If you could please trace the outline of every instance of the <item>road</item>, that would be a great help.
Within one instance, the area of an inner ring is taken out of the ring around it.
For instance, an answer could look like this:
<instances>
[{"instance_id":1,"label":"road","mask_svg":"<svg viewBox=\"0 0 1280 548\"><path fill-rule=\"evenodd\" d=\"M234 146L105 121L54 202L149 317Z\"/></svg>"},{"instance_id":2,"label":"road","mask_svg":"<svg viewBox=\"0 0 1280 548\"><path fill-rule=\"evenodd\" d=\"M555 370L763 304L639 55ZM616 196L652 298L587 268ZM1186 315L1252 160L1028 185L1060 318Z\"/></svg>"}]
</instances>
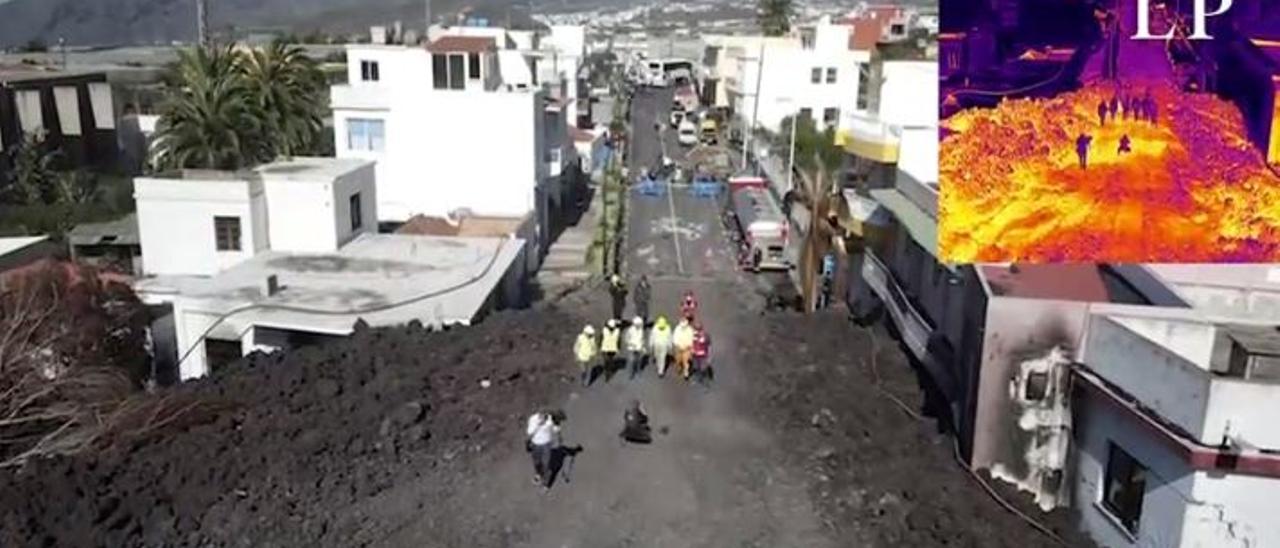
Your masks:
<instances>
[{"instance_id":1,"label":"road","mask_svg":"<svg viewBox=\"0 0 1280 548\"><path fill-rule=\"evenodd\" d=\"M745 381L732 370L738 344L735 322L745 314L753 296L747 281L735 268L714 201L692 197L684 188L660 198L633 196L628 216L627 267L632 280L647 274L653 282L654 313L674 314L683 291L696 290L700 300L700 314L712 337L717 376L713 389L685 384L670 374L661 380L651 368L633 382L623 373L584 389L574 385L566 399L547 402L567 411L566 444L584 446L572 464L569 482L560 481L547 493L530 484L531 466L514 424L510 448L478 473L471 484L451 492L450 504L477 535L465 538L470 546L525 546L537 548L639 546L668 547L780 546L819 547L836 545L820 525L801 473L780 465L786 449L774 433L754 421ZM658 160L663 147L651 121L670 106L670 92L640 92L633 103L632 169ZM447 546L465 536L459 525L424 521L387 540L386 545ZM655 442L647 446L623 446L618 437L623 409L634 397L643 403L655 428ZM607 315L607 300L599 290L579 304L597 323ZM566 369L570 368L568 345L577 326L565 326Z\"/></svg>"}]
</instances>

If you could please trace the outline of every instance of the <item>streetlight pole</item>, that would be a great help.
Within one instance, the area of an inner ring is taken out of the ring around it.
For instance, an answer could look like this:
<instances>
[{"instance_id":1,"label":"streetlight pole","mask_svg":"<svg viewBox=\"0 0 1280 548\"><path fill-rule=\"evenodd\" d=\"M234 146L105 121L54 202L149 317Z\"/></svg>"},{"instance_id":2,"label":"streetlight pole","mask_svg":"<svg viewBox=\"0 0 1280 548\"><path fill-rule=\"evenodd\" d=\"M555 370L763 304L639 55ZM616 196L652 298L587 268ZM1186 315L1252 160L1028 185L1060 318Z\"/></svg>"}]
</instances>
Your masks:
<instances>
[{"instance_id":1,"label":"streetlight pole","mask_svg":"<svg viewBox=\"0 0 1280 548\"><path fill-rule=\"evenodd\" d=\"M789 158L787 168L787 179L786 188L789 193L793 189L793 180L796 144L796 136L797 132L796 128L799 120L799 110L793 112L791 120L790 137Z\"/></svg>"}]
</instances>

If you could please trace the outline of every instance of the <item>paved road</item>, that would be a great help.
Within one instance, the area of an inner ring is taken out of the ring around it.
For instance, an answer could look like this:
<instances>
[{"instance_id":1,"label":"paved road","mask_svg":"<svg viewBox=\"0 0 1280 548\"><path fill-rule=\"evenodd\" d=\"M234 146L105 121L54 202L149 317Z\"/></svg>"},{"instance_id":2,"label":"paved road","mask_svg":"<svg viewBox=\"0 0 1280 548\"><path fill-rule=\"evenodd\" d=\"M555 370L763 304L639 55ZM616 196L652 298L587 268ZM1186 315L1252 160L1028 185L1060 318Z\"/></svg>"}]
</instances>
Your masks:
<instances>
[{"instance_id":1,"label":"paved road","mask_svg":"<svg viewBox=\"0 0 1280 548\"><path fill-rule=\"evenodd\" d=\"M699 293L702 317L712 335L714 360L718 364L716 386L710 390L678 381L673 374L659 380L652 368L632 382L623 374L585 389L576 387L562 404L569 417L565 442L585 447L573 464L569 483L559 483L546 494L530 483L531 467L513 427L511 449L449 502L481 531L505 523L507 532L500 538L469 538L472 546L584 547L821 547L838 545L819 524L800 473L777 465L784 451L773 434L743 412L751 405L743 379L734 373L737 325L752 302L748 278L735 270L714 203L679 190L662 198L633 197L629 215L627 264L633 279L645 273L653 279L654 313L674 314L681 294L689 288ZM618 439L623 408L635 397L643 402L655 427L656 441L650 446L623 446ZM661 149L652 124L636 121L633 130L633 167L656 160ZM387 545L444 545L459 532L443 535L439 524L415 524ZM641 93L632 105L637 121L663 111L670 102L670 92ZM597 294L581 305L585 315L602 319L607 313L606 298ZM565 326L566 369L570 369L567 348L577 327Z\"/></svg>"}]
</instances>

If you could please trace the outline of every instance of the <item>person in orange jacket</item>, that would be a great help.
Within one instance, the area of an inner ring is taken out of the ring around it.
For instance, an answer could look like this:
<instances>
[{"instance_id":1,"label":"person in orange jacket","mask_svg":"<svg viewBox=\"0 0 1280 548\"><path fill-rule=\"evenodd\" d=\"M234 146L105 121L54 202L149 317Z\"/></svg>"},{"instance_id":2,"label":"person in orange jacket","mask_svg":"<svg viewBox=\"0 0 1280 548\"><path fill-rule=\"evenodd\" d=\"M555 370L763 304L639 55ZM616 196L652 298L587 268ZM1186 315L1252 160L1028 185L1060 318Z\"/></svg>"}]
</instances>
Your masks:
<instances>
[{"instance_id":1,"label":"person in orange jacket","mask_svg":"<svg viewBox=\"0 0 1280 548\"><path fill-rule=\"evenodd\" d=\"M691 352L693 361L695 381L705 384L709 383L711 374L709 358L710 338L703 326L700 323L695 325Z\"/></svg>"}]
</instances>

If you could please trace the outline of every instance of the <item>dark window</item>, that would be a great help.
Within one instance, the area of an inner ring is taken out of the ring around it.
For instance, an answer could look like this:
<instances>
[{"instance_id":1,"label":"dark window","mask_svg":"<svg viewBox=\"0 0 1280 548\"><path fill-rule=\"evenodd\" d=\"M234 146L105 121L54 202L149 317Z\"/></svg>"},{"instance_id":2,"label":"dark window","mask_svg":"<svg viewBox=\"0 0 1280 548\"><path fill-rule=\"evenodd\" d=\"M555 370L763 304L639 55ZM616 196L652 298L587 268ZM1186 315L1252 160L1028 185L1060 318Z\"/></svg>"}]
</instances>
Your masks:
<instances>
[{"instance_id":1,"label":"dark window","mask_svg":"<svg viewBox=\"0 0 1280 548\"><path fill-rule=\"evenodd\" d=\"M481 79L481 66L480 55L477 53L470 53L468 56L468 63L469 79Z\"/></svg>"},{"instance_id":2,"label":"dark window","mask_svg":"<svg viewBox=\"0 0 1280 548\"><path fill-rule=\"evenodd\" d=\"M350 197L349 202L351 225L351 229L354 231L359 230L362 226L362 217L361 198L359 192Z\"/></svg>"},{"instance_id":3,"label":"dark window","mask_svg":"<svg viewBox=\"0 0 1280 548\"><path fill-rule=\"evenodd\" d=\"M857 98L857 108L860 110L865 110L869 108L870 98L871 76L871 68L869 64L864 63L859 65L859 76Z\"/></svg>"},{"instance_id":4,"label":"dark window","mask_svg":"<svg viewBox=\"0 0 1280 548\"><path fill-rule=\"evenodd\" d=\"M802 120L812 120L812 108L801 108L799 112L799 118Z\"/></svg>"},{"instance_id":5,"label":"dark window","mask_svg":"<svg viewBox=\"0 0 1280 548\"><path fill-rule=\"evenodd\" d=\"M821 83L822 79L822 69L816 67L811 69L811 82L816 84Z\"/></svg>"},{"instance_id":6,"label":"dark window","mask_svg":"<svg viewBox=\"0 0 1280 548\"><path fill-rule=\"evenodd\" d=\"M835 108L825 108L823 111L823 121L825 125L832 126L836 125L838 123L839 113L839 109Z\"/></svg>"},{"instance_id":7,"label":"dark window","mask_svg":"<svg viewBox=\"0 0 1280 548\"><path fill-rule=\"evenodd\" d=\"M905 31L905 26L901 24L895 24L891 26L891 33L894 35L902 35Z\"/></svg>"},{"instance_id":8,"label":"dark window","mask_svg":"<svg viewBox=\"0 0 1280 548\"><path fill-rule=\"evenodd\" d=\"M1106 470L1105 489L1102 502L1105 509L1120 522L1131 535L1137 534L1145 491L1146 468L1112 442L1110 446Z\"/></svg>"},{"instance_id":9,"label":"dark window","mask_svg":"<svg viewBox=\"0 0 1280 548\"><path fill-rule=\"evenodd\" d=\"M379 63L375 61L361 61L361 77L363 81L379 81L380 77L379 70Z\"/></svg>"},{"instance_id":10,"label":"dark window","mask_svg":"<svg viewBox=\"0 0 1280 548\"><path fill-rule=\"evenodd\" d=\"M214 217L216 246L217 251L241 251L241 226L239 217Z\"/></svg>"},{"instance_id":11,"label":"dark window","mask_svg":"<svg viewBox=\"0 0 1280 548\"><path fill-rule=\"evenodd\" d=\"M433 85L434 89L448 89L448 78L447 59L445 55L436 54L432 56Z\"/></svg>"},{"instance_id":12,"label":"dark window","mask_svg":"<svg viewBox=\"0 0 1280 548\"><path fill-rule=\"evenodd\" d=\"M448 56L449 62L449 88L459 90L464 89L465 83L465 59L463 55L458 54Z\"/></svg>"},{"instance_id":13,"label":"dark window","mask_svg":"<svg viewBox=\"0 0 1280 548\"><path fill-rule=\"evenodd\" d=\"M837 68L831 67L826 69L826 83L831 84L836 83L837 77Z\"/></svg>"},{"instance_id":14,"label":"dark window","mask_svg":"<svg viewBox=\"0 0 1280 548\"><path fill-rule=\"evenodd\" d=\"M215 374L226 366L237 361L243 356L241 340L231 341L206 338L205 341L206 365L210 374Z\"/></svg>"},{"instance_id":15,"label":"dark window","mask_svg":"<svg viewBox=\"0 0 1280 548\"><path fill-rule=\"evenodd\" d=\"M1024 400L1029 402L1036 401L1041 401L1047 396L1048 382L1048 372L1033 372L1028 374L1025 382L1024 393Z\"/></svg>"}]
</instances>

